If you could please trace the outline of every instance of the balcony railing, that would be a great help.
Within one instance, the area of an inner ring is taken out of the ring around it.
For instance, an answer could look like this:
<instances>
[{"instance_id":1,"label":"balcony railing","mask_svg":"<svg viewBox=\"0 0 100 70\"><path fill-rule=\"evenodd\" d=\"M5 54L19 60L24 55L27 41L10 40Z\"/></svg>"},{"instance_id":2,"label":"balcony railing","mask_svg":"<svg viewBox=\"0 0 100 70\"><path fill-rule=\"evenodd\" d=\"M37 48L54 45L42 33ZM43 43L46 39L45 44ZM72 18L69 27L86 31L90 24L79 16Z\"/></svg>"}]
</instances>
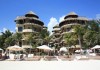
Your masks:
<instances>
[{"instance_id":1,"label":"balcony railing","mask_svg":"<svg viewBox=\"0 0 100 70\"><path fill-rule=\"evenodd\" d=\"M31 29L23 29L23 32L35 32Z\"/></svg>"}]
</instances>

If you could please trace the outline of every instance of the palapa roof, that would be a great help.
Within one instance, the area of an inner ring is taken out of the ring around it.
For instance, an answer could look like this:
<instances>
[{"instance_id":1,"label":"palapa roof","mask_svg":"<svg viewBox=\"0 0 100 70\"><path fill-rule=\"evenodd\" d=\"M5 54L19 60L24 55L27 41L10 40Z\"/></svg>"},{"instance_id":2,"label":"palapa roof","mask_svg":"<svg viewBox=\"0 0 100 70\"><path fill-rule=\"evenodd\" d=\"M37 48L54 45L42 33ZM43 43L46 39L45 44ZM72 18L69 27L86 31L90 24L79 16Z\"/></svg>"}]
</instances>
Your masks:
<instances>
[{"instance_id":1,"label":"palapa roof","mask_svg":"<svg viewBox=\"0 0 100 70\"><path fill-rule=\"evenodd\" d=\"M52 28L59 28L59 24L57 24Z\"/></svg>"},{"instance_id":2,"label":"palapa roof","mask_svg":"<svg viewBox=\"0 0 100 70\"><path fill-rule=\"evenodd\" d=\"M78 17L78 19L83 20L87 20L88 22L88 18L84 17Z\"/></svg>"},{"instance_id":3,"label":"palapa roof","mask_svg":"<svg viewBox=\"0 0 100 70\"><path fill-rule=\"evenodd\" d=\"M32 11L29 11L28 13L25 14L25 16L17 16L15 20L15 23L17 20L24 20L25 19L33 20L35 24L36 23L36 24L44 25L44 23L39 19L39 17L33 12ZM35 21L34 20L35 20Z\"/></svg>"},{"instance_id":4,"label":"palapa roof","mask_svg":"<svg viewBox=\"0 0 100 70\"><path fill-rule=\"evenodd\" d=\"M59 23L59 27L60 26L64 25L64 22L66 22L69 21L67 22L75 20L82 21L87 21L89 20L85 17L81 17L79 16L74 12L70 12L69 14L65 16L64 20Z\"/></svg>"},{"instance_id":5,"label":"palapa roof","mask_svg":"<svg viewBox=\"0 0 100 70\"><path fill-rule=\"evenodd\" d=\"M61 23L69 20L79 20L88 21L88 18L84 17L79 17L75 18L69 18L65 19L59 23Z\"/></svg>"},{"instance_id":6,"label":"palapa roof","mask_svg":"<svg viewBox=\"0 0 100 70\"><path fill-rule=\"evenodd\" d=\"M70 15L78 15L74 12L71 12L67 14L67 16Z\"/></svg>"},{"instance_id":7,"label":"palapa roof","mask_svg":"<svg viewBox=\"0 0 100 70\"><path fill-rule=\"evenodd\" d=\"M66 18L74 16L74 17L78 17L78 16L75 12L71 12L67 14L64 19L66 19Z\"/></svg>"},{"instance_id":8,"label":"palapa roof","mask_svg":"<svg viewBox=\"0 0 100 70\"><path fill-rule=\"evenodd\" d=\"M24 15L27 17L34 17L39 18L34 12L30 11Z\"/></svg>"},{"instance_id":9,"label":"palapa roof","mask_svg":"<svg viewBox=\"0 0 100 70\"><path fill-rule=\"evenodd\" d=\"M30 11L26 14L32 14L37 15L32 11Z\"/></svg>"}]
</instances>

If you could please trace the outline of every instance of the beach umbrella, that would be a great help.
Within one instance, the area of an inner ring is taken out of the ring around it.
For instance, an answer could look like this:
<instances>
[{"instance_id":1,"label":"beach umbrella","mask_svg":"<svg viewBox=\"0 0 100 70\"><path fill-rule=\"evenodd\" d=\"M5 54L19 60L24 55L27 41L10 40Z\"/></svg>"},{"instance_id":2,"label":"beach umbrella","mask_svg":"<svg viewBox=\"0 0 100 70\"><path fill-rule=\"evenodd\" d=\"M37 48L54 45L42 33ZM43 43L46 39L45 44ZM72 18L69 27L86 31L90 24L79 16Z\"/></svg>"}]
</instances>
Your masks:
<instances>
[{"instance_id":1,"label":"beach umbrella","mask_svg":"<svg viewBox=\"0 0 100 70\"><path fill-rule=\"evenodd\" d=\"M13 45L15 46L11 46L7 48L8 50L13 51L20 51L25 50L23 48L18 46L19 45Z\"/></svg>"},{"instance_id":2,"label":"beach umbrella","mask_svg":"<svg viewBox=\"0 0 100 70\"><path fill-rule=\"evenodd\" d=\"M3 49L0 48L0 53L3 53Z\"/></svg>"},{"instance_id":3,"label":"beach umbrella","mask_svg":"<svg viewBox=\"0 0 100 70\"><path fill-rule=\"evenodd\" d=\"M90 49L100 49L100 45L97 45L92 48Z\"/></svg>"},{"instance_id":4,"label":"beach umbrella","mask_svg":"<svg viewBox=\"0 0 100 70\"><path fill-rule=\"evenodd\" d=\"M90 49L94 50L94 53L96 53L95 49L100 49L100 45L97 45L93 47Z\"/></svg>"},{"instance_id":5,"label":"beach umbrella","mask_svg":"<svg viewBox=\"0 0 100 70\"><path fill-rule=\"evenodd\" d=\"M17 45L13 45L15 46L10 46L6 49L10 51L8 52L11 59L12 57L11 51L15 51L16 55L16 58L19 59L20 59L20 51L24 51L25 50L21 47ZM14 55L13 54L13 56L14 56ZM14 60L14 57L13 58Z\"/></svg>"},{"instance_id":6,"label":"beach umbrella","mask_svg":"<svg viewBox=\"0 0 100 70\"><path fill-rule=\"evenodd\" d=\"M67 52L68 50L67 51L66 47L61 47L59 51L62 51Z\"/></svg>"},{"instance_id":7,"label":"beach umbrella","mask_svg":"<svg viewBox=\"0 0 100 70\"><path fill-rule=\"evenodd\" d=\"M46 52L48 52L48 56L51 50L52 51L54 50L46 45L42 45L42 46L37 47L38 49L43 50Z\"/></svg>"},{"instance_id":8,"label":"beach umbrella","mask_svg":"<svg viewBox=\"0 0 100 70\"><path fill-rule=\"evenodd\" d=\"M4 50L2 49L0 48L0 50Z\"/></svg>"},{"instance_id":9,"label":"beach umbrella","mask_svg":"<svg viewBox=\"0 0 100 70\"><path fill-rule=\"evenodd\" d=\"M42 46L37 47L38 49L47 50L54 50L46 45L42 45Z\"/></svg>"},{"instance_id":10,"label":"beach umbrella","mask_svg":"<svg viewBox=\"0 0 100 70\"><path fill-rule=\"evenodd\" d=\"M84 52L81 48L80 50L76 50L75 52L77 53Z\"/></svg>"},{"instance_id":11,"label":"beach umbrella","mask_svg":"<svg viewBox=\"0 0 100 70\"><path fill-rule=\"evenodd\" d=\"M82 52L79 50L74 51L77 53Z\"/></svg>"}]
</instances>

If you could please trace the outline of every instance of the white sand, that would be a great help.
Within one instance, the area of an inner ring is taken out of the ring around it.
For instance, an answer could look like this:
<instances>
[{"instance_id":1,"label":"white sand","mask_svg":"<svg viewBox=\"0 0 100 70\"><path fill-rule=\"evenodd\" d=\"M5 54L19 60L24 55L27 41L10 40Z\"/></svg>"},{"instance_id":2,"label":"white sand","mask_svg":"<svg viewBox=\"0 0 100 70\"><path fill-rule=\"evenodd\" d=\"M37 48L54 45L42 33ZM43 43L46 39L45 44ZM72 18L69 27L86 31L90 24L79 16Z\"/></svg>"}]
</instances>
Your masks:
<instances>
[{"instance_id":1,"label":"white sand","mask_svg":"<svg viewBox=\"0 0 100 70\"><path fill-rule=\"evenodd\" d=\"M98 60L90 60L86 61L0 61L0 70L100 70L100 61Z\"/></svg>"}]
</instances>

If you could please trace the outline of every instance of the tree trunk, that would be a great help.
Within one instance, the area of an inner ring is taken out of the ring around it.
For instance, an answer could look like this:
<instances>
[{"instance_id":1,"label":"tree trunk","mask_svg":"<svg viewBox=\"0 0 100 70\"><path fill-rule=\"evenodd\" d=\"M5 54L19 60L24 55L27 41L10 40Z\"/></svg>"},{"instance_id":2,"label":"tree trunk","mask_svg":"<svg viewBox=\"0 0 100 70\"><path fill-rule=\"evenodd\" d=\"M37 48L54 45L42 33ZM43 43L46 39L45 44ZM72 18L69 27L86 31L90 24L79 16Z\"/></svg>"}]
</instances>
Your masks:
<instances>
[{"instance_id":1,"label":"tree trunk","mask_svg":"<svg viewBox=\"0 0 100 70\"><path fill-rule=\"evenodd\" d=\"M82 47L80 35L78 37L80 47L82 50Z\"/></svg>"},{"instance_id":2,"label":"tree trunk","mask_svg":"<svg viewBox=\"0 0 100 70\"><path fill-rule=\"evenodd\" d=\"M68 44L68 59L70 57L69 46Z\"/></svg>"},{"instance_id":3,"label":"tree trunk","mask_svg":"<svg viewBox=\"0 0 100 70\"><path fill-rule=\"evenodd\" d=\"M79 34L78 38L80 47L80 54L82 54L81 49L82 49L81 38Z\"/></svg>"}]
</instances>

